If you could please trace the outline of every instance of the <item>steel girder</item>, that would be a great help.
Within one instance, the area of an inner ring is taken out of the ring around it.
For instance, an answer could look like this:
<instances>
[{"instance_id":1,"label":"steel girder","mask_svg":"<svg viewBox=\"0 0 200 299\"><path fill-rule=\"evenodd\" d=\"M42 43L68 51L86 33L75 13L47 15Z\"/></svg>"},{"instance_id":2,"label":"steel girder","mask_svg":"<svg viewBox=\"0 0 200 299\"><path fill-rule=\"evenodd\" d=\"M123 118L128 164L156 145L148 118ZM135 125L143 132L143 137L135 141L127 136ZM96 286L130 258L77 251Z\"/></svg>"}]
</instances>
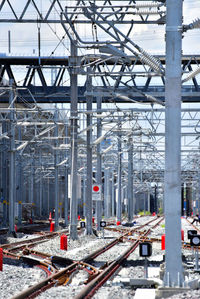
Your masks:
<instances>
[{"instance_id":1,"label":"steel girder","mask_svg":"<svg viewBox=\"0 0 200 299\"><path fill-rule=\"evenodd\" d=\"M76 23L82 24L91 22L83 16L81 10L84 8L90 7L91 1L78 0L75 5L70 1L65 1L65 5L61 0L46 0L41 7L40 1L36 0L21 0L20 4L14 0L0 0L0 23L60 23L60 14L64 12L67 8L70 19L72 20L76 17ZM150 1L146 1L146 6L140 1L131 0L127 1L106 0L104 1L98 1L98 9L108 20L111 19L115 21L115 23L122 24L129 24L131 20L135 24L164 24L166 12L165 5L165 1ZM122 5L118 5L120 1ZM105 23L103 20L101 23Z\"/></svg>"},{"instance_id":2,"label":"steel girder","mask_svg":"<svg viewBox=\"0 0 200 299\"><path fill-rule=\"evenodd\" d=\"M70 86L68 84L70 61L68 57L40 57L40 61L38 57L16 57L0 56L0 84L2 89L7 83L6 79L13 79L18 90L19 95L28 102L32 102L34 97L36 101L41 103L62 102L70 102ZM93 86L91 94L95 99L99 95L103 96L103 101L112 102L113 98L118 102L124 102L124 99L117 96L117 94L121 94L128 95L130 99L125 99L125 102L130 102L133 100L140 102L149 102L147 94L152 95L164 102L164 95L165 83L163 78L158 86L153 84L154 76L152 72L147 73L135 71L142 66L142 63L134 57L129 57L131 64L129 65L124 64L120 65L120 61L115 62L112 58L99 61L99 56L80 57L78 58L79 66L79 72L83 79L83 84L79 88L79 102L86 102L86 96L85 81L87 72L85 70L88 63L92 64L91 70L91 74L96 77L100 78L101 86ZM198 102L200 99L200 83L198 78L195 77L190 80L190 86L187 82L182 85L182 98L183 102ZM188 73L191 73L200 62L200 55L193 55L191 56L183 56L182 62L183 76ZM0 98L0 102L8 102L8 94L1 92ZM50 68L55 68L56 74L52 80L50 72ZM164 66L165 60L164 56L156 56ZM107 83L113 77L114 86ZM119 69L123 68L123 73L119 77ZM28 91L32 92L32 97ZM117 76L118 80L115 80Z\"/></svg>"}]
</instances>

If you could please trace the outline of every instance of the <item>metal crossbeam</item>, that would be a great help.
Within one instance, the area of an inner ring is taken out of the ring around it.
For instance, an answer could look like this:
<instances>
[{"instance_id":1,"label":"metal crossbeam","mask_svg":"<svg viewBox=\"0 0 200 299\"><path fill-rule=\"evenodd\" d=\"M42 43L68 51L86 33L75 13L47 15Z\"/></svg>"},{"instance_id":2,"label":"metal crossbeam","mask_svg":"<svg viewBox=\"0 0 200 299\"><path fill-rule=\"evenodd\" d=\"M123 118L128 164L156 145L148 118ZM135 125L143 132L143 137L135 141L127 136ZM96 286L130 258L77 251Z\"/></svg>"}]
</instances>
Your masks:
<instances>
[{"instance_id":1,"label":"metal crossbeam","mask_svg":"<svg viewBox=\"0 0 200 299\"><path fill-rule=\"evenodd\" d=\"M68 84L69 76L68 69L69 65L69 61L68 57L34 57L14 57L0 56L0 85L6 85L6 79L12 79L19 89L19 95L27 101L32 102L33 100L28 90L31 92L36 101L46 103L51 101L56 102L70 102L70 88ZM123 95L127 95L126 102L136 101L151 102L145 94L151 95L164 102L164 94L165 84L164 79L160 80L160 84L154 85L153 82L154 74L150 72L145 73L145 70L142 71L142 66L141 61L131 55L127 58L131 61L130 65L124 64L118 59L108 58L105 62L105 59L101 59L97 56L80 56L77 61L79 62L79 69L82 74L87 74L87 64L91 65L90 71L93 76L100 78L102 85L97 86L93 85L90 95L94 96L94 102L97 95L104 96L104 101L108 101L125 102ZM182 92L183 102L198 102L200 98L200 85L199 78L197 76L182 84ZM183 56L182 60L183 78L192 72L200 62L200 56L196 55L190 56ZM87 94L83 82L83 86L79 86L79 101L86 101L85 97ZM8 102L8 95L2 91L0 95L0 102ZM56 71L56 75L53 81L50 72L50 67ZM157 56L164 67L166 59L162 56ZM18 71L18 66L23 67L23 71ZM122 95L121 99L117 94Z\"/></svg>"},{"instance_id":2,"label":"metal crossbeam","mask_svg":"<svg viewBox=\"0 0 200 299\"><path fill-rule=\"evenodd\" d=\"M2 0L0 4L0 23L60 23L60 14L64 12L67 6L69 16L71 20L76 18L76 24L87 24L91 22L83 17L82 10L84 8L90 7L90 1L77 1L76 6L72 5L71 1L65 1L66 7L61 0L46 0L43 4L42 9L38 0L34 0L20 1L20 5L16 4L16 0ZM164 24L166 11L165 8L164 1L159 1L155 2L149 1L144 5L141 1L132 1L134 0L125 1L107 1L95 1L99 4L98 8L101 13L106 16L106 19L114 19L115 23L122 24L130 24L130 14L133 24ZM101 23L105 23L105 21L100 21ZM119 6L119 2L123 3ZM66 19L64 22L67 23Z\"/></svg>"}]
</instances>

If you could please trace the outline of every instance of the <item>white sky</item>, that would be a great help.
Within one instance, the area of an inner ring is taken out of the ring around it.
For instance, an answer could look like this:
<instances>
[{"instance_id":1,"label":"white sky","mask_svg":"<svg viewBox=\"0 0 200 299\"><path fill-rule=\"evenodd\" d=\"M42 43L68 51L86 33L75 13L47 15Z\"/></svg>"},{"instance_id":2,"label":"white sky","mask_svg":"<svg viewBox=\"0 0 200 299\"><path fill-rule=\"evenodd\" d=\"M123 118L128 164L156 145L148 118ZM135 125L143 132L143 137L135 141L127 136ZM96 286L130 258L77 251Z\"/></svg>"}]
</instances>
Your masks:
<instances>
[{"instance_id":1,"label":"white sky","mask_svg":"<svg viewBox=\"0 0 200 299\"><path fill-rule=\"evenodd\" d=\"M16 24L6 23L4 24L0 23L0 53L8 53L8 30L11 30L11 55L31 55L35 52L37 54L37 24ZM165 49L164 38L164 30L165 26L151 25L152 26L142 25L135 25L133 33L131 36L132 40L137 43L146 50L154 54L163 54ZM42 55L49 56L59 43L58 39L52 31L55 31L60 38L65 34L60 24L55 25L51 24L51 28L45 24L41 24L41 44L42 48L41 51ZM199 41L200 33L200 29L192 30L184 34L183 45L183 54L196 54L200 53L200 45ZM200 10L200 0L185 0L183 3L184 24L188 24L193 20L199 17L198 13ZM55 52L55 55L69 55L69 42L67 38L65 40L65 46L60 45ZM92 31L90 25L84 26L80 24L78 29L84 38L88 38ZM26 0L18 1L14 0L9 1L16 6L16 11L20 11L19 6L23 7ZM45 10L45 4L49 2L49 0L36 0L36 2L40 8ZM11 15L6 8L1 14L0 18L10 17ZM54 17L59 18L58 14L55 10ZM69 1L61 1L62 4L69 3ZM31 15L31 10L29 12Z\"/></svg>"}]
</instances>

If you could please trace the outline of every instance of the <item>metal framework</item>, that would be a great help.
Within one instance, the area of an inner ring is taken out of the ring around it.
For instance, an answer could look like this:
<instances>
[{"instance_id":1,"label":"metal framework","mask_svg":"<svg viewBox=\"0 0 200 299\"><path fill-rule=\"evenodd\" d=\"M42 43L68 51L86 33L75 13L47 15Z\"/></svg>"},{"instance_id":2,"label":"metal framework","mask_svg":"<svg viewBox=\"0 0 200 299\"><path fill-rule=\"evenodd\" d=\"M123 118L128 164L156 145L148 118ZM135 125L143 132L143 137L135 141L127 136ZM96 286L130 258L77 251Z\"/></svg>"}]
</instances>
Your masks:
<instances>
[{"instance_id":1,"label":"metal framework","mask_svg":"<svg viewBox=\"0 0 200 299\"><path fill-rule=\"evenodd\" d=\"M0 23L14 23L23 26L33 26L38 34L38 56L15 56L0 53L0 141L1 201L0 212L3 216L2 226L9 224L10 232L14 230L15 216L20 224L23 220L25 204L29 209L29 217L46 217L55 207L55 225L58 229L60 218L65 217L64 222L67 226L70 213L70 235L72 239L77 239L77 214L85 214L87 222L86 229L87 234L92 234L92 214L94 209L98 230L102 214L108 217L115 216L120 222L122 212L126 212L130 222L143 197L143 210L149 209L151 204L155 211L162 206L165 188L166 234L166 265L165 285L182 287L184 279L182 271L180 244L180 217L181 186L192 192L198 211L200 207L199 192L199 164L200 110L195 106L181 109L181 101L187 103L198 103L200 99L199 65L200 55L181 55L181 41L183 33L200 27L198 19L189 24L182 24L182 1L163 0L155 1L130 0L128 1L102 0L91 1L29 0L17 2L13 0L1 0L0 5ZM166 55L153 55L151 49L146 49L142 40L136 43L135 34L138 26L159 27L164 32L166 23ZM41 25L49 27L57 40L54 49L45 56L41 55ZM92 202L92 184L95 182L102 186L102 201ZM59 56L56 51L60 44L66 46L66 39L69 46L67 55ZM174 204L173 221L169 222L170 209ZM174 245L171 229L172 225L178 245ZM52 25L59 26L60 33L53 29ZM39 105L40 103L50 104L50 107ZM19 208L16 216L14 206ZM174 252L174 259L170 258ZM82 29L87 28L87 32Z\"/></svg>"},{"instance_id":2,"label":"metal framework","mask_svg":"<svg viewBox=\"0 0 200 299\"><path fill-rule=\"evenodd\" d=\"M22 102L24 98L28 102L34 102L33 97L37 103L46 103L53 102L62 103L66 102L70 103L69 69L69 57L37 57L14 57L0 56L0 85L5 86L12 79L18 89L18 93L22 97L17 100ZM82 74L87 74L87 66L90 65L90 71L92 75L100 80L100 85L93 85L90 94L95 102L98 95L103 95L103 101L128 102L134 101L148 103L152 101L151 96L164 103L165 81L163 77L155 86L154 74L151 72L146 72L140 61L136 60L133 56L129 57L131 64L121 66L120 58L116 58L113 62L113 58L107 58L105 59L93 56L79 56L76 67L80 67ZM200 61L200 57L196 55L182 57L183 82L182 89L182 102L198 102L200 86L199 77L194 77L187 79L189 74L193 73ZM84 82L82 86L78 86L78 102L86 102L86 98L87 94ZM6 93L1 93L0 98L0 102L4 103L8 102L8 97ZM166 59L162 56L156 56L161 62L164 68ZM52 70L56 71L56 76L52 80ZM19 66L22 68L19 73ZM132 77L129 79L130 73ZM83 77L83 81L87 80Z\"/></svg>"}]
</instances>

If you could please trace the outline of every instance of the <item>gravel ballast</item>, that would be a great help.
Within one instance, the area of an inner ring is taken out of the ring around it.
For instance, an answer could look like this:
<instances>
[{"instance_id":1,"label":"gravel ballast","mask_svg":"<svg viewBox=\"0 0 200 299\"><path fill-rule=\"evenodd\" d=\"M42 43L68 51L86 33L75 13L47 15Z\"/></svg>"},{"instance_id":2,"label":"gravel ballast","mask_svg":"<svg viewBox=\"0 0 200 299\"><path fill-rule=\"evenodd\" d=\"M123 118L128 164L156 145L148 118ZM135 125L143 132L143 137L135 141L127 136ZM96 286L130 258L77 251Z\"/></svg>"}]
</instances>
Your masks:
<instances>
[{"instance_id":1,"label":"gravel ballast","mask_svg":"<svg viewBox=\"0 0 200 299\"><path fill-rule=\"evenodd\" d=\"M18 261L14 261L6 258L4 259L3 270L0 274L0 298L5 299L3 298L9 299L20 292L46 278L45 272L38 268L31 268L24 264ZM34 247L35 250L53 255L61 256L75 260L80 260L84 257L105 245L119 236L119 233L105 230L105 239L102 238L102 234L100 232L100 237L93 236L88 236L83 233L80 235L78 240L73 241L69 239L68 242L68 251L60 250L60 237L49 240ZM93 298L97 299L104 298L134 298L135 290L131 287L122 283L123 279L130 278L144 278L144 259L139 257L139 251L137 248L128 258L124 268L120 268L120 269L113 279L106 282L97 292ZM80 292L85 285L84 282L88 279L88 273L82 270L74 273L70 285L54 287L37 296L41 299L52 298L72 298ZM111 261L115 259L127 249L127 246L131 246L130 242L123 242L125 243L120 243L109 251L104 253L95 259L95 260L92 264L97 267L106 261ZM148 260L148 265L157 269L162 261L164 252L161 249L160 242L153 242L153 254ZM183 298L200 298L200 290L192 290L188 292L175 295L170 297L174 299ZM7 238L7 242L10 243L34 237L21 234L18 238ZM160 237L164 232L164 226L162 222L151 236ZM192 228L186 221L185 219L182 219L182 227L185 233L185 240L187 237L187 230ZM149 217L142 217L137 219L137 225L141 225L149 220ZM187 250L183 250L183 254L186 256L191 255L191 252ZM159 279L158 272L155 272L153 276ZM191 277L198 277L198 274L191 274Z\"/></svg>"}]
</instances>

